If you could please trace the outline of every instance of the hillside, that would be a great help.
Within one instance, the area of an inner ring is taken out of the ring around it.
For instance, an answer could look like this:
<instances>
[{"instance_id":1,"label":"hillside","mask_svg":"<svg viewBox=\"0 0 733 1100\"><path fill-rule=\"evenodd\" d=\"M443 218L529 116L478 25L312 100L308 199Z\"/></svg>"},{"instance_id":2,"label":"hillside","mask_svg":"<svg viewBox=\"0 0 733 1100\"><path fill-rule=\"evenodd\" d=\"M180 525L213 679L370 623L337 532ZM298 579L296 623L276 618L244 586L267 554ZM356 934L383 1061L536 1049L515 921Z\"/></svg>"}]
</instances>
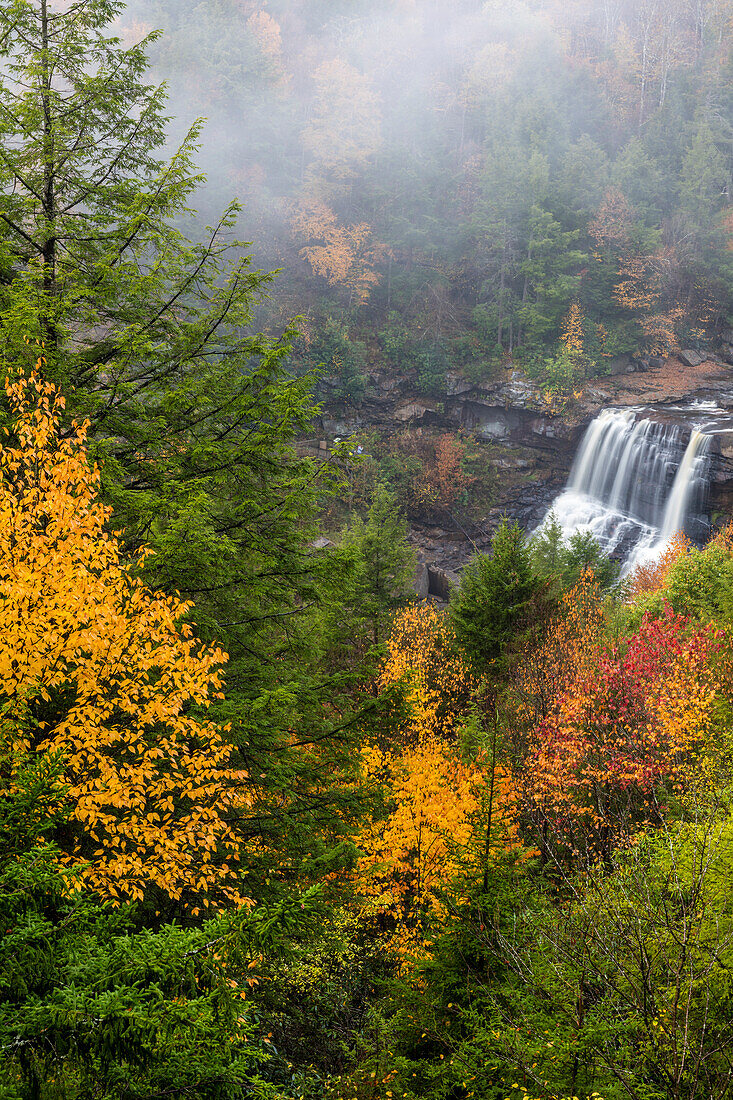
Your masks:
<instances>
[{"instance_id":1,"label":"hillside","mask_svg":"<svg viewBox=\"0 0 733 1100\"><path fill-rule=\"evenodd\" d=\"M0 0L0 816L0 1100L727 1100L733 1093L733 803L733 0L132 0Z\"/></svg>"}]
</instances>

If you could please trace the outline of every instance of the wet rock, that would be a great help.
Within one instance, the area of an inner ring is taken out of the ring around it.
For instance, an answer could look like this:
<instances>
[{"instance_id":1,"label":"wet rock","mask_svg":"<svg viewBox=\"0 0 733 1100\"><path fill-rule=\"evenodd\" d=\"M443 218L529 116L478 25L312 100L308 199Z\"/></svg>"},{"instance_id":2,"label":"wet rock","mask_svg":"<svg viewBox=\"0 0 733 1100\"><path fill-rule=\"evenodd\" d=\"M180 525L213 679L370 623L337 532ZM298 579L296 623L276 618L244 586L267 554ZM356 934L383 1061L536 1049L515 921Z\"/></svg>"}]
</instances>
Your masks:
<instances>
[{"instance_id":1,"label":"wet rock","mask_svg":"<svg viewBox=\"0 0 733 1100\"><path fill-rule=\"evenodd\" d=\"M723 459L733 463L733 439L729 434L719 436L719 453Z\"/></svg>"},{"instance_id":2,"label":"wet rock","mask_svg":"<svg viewBox=\"0 0 733 1100\"><path fill-rule=\"evenodd\" d=\"M532 459L526 459L511 457L500 457L494 460L495 467L508 470L513 469L517 470L532 469L536 464L536 460Z\"/></svg>"},{"instance_id":3,"label":"wet rock","mask_svg":"<svg viewBox=\"0 0 733 1100\"><path fill-rule=\"evenodd\" d=\"M525 408L538 405L542 398L541 390L536 384L528 380L517 370L511 372L509 382L502 389L502 396L507 403L519 408Z\"/></svg>"},{"instance_id":4,"label":"wet rock","mask_svg":"<svg viewBox=\"0 0 733 1100\"><path fill-rule=\"evenodd\" d=\"M446 377L446 391L449 396L458 396L470 392L474 385L456 372L447 372Z\"/></svg>"},{"instance_id":5,"label":"wet rock","mask_svg":"<svg viewBox=\"0 0 733 1100\"><path fill-rule=\"evenodd\" d=\"M448 602L450 595L450 590L460 584L460 580L457 573L439 568L433 565L428 565L429 585L429 594L437 597L442 600Z\"/></svg>"},{"instance_id":6,"label":"wet rock","mask_svg":"<svg viewBox=\"0 0 733 1100\"><path fill-rule=\"evenodd\" d=\"M324 432L331 440L337 437L346 437L354 432L356 425L356 421L352 422L342 419L335 419L324 417L322 421Z\"/></svg>"},{"instance_id":7,"label":"wet rock","mask_svg":"<svg viewBox=\"0 0 733 1100\"><path fill-rule=\"evenodd\" d=\"M510 434L510 428L505 417L500 413L492 417L488 416L482 419L479 428L481 435L487 438L495 440L507 438Z\"/></svg>"},{"instance_id":8,"label":"wet rock","mask_svg":"<svg viewBox=\"0 0 733 1100\"><path fill-rule=\"evenodd\" d=\"M402 379L393 377L383 377L379 379L377 387L380 394L390 395L401 389L402 385Z\"/></svg>"}]
</instances>

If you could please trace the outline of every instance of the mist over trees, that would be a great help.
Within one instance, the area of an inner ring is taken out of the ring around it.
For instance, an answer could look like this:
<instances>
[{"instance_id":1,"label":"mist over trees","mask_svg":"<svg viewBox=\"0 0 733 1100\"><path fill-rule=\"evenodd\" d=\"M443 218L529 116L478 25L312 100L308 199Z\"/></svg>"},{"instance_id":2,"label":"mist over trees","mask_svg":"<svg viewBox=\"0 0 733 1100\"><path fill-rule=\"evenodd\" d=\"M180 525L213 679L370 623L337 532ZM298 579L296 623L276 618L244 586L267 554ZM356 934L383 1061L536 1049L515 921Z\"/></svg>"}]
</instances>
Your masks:
<instances>
[{"instance_id":1,"label":"mist over trees","mask_svg":"<svg viewBox=\"0 0 733 1100\"><path fill-rule=\"evenodd\" d=\"M145 0L0 0L0 349L5 377L0 444L0 1100L725 1100L732 1088L733 523L696 548L681 532L626 579L587 532L565 541L556 521L536 540L506 518L439 601L415 567L406 513L453 521L468 501L483 509L500 470L484 440L439 430L400 430L386 450L376 430L348 439L312 439L319 391L340 409L367 401L375 371L408 378L439 407L453 371L479 382L516 366L540 382L542 402L609 369L614 358L712 342L732 321L733 0L266 0Z\"/></svg>"},{"instance_id":2,"label":"mist over trees","mask_svg":"<svg viewBox=\"0 0 733 1100\"><path fill-rule=\"evenodd\" d=\"M169 81L177 114L208 117L201 157L209 175L207 200L217 205L233 190L243 199L245 233L263 266L283 268L266 320L271 323L295 311L306 313L315 329L338 317L354 336L377 335L395 369L418 369L424 389L439 388L446 369L483 361L486 375L500 357L510 355L542 374L550 353L560 359L554 373L596 373L620 353L656 353L706 340L726 321L731 307L730 193L732 154L729 36L731 9L726 0L598 0L426 3L211 2L183 15L179 4L158 0L122 17L125 33L160 24L168 33L154 48L155 73ZM563 322L573 302L579 311L583 355L569 365L563 342Z\"/></svg>"}]
</instances>

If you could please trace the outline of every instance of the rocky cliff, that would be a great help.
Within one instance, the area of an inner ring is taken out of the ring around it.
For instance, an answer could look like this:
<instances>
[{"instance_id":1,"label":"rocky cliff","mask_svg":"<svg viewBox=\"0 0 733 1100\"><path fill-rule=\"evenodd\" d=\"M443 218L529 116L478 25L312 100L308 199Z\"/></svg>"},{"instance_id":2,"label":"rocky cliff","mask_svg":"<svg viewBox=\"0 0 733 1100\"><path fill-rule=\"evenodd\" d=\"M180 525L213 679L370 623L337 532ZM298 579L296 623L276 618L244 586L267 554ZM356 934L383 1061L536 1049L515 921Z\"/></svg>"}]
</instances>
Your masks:
<instances>
[{"instance_id":1,"label":"rocky cliff","mask_svg":"<svg viewBox=\"0 0 733 1100\"><path fill-rule=\"evenodd\" d=\"M567 398L550 398L517 370L508 370L489 381L475 383L458 374L448 374L445 396L430 399L416 392L414 378L396 378L386 372L373 372L365 399L359 408L347 408L327 399L320 427L323 438L345 437L359 430L374 429L390 434L410 427L428 433L467 430L488 446L497 477L493 507L477 523L466 525L448 521L439 527L415 522L411 535L422 562L436 574L429 585L434 593L446 586L436 572L454 573L476 549L484 548L502 515L508 515L529 529L534 527L566 482L577 447L589 423L606 407L640 407L668 420L688 416L691 408L715 407L721 411L721 431L714 440L709 507L715 521L733 513L733 370L722 358L706 357L691 349L671 358L642 360L620 359L611 364L609 374L591 381ZM730 433L724 414L731 413ZM425 571L420 584L428 582Z\"/></svg>"}]
</instances>

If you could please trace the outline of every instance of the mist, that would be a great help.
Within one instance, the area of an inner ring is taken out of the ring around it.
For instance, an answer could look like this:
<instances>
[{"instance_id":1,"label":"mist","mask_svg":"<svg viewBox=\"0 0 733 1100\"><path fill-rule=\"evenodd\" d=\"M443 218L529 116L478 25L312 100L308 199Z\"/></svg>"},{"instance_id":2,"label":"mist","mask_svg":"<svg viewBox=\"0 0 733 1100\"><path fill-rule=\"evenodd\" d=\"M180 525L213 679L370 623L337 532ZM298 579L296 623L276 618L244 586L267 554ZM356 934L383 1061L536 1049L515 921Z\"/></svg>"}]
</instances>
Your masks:
<instances>
[{"instance_id":1,"label":"mist","mask_svg":"<svg viewBox=\"0 0 733 1100\"><path fill-rule=\"evenodd\" d=\"M475 0L400 0L365 5L353 0L206 0L192 9L176 0L130 5L119 20L122 37L131 41L158 26L165 33L151 50L152 79L166 83L170 100L172 146L196 117L207 118L198 161L208 180L196 197L200 224L210 223L232 197L243 203L238 229L259 267L281 270L268 310L273 325L301 313L318 325L328 315L349 326L384 324L396 310L416 340L449 341L467 331L504 356L557 339L564 310L577 292L589 247L587 232L610 190L622 192L646 251L673 250L659 307L680 296L696 297L703 237L728 206L733 138L730 107L730 0L510 0L482 3ZM555 274L567 280L555 306L540 304L544 319L532 334L516 313L540 293L525 268L538 211L552 218L553 247L577 258ZM707 272L703 308L723 318L729 305L724 288ZM629 341L620 330L611 351L626 351Z\"/></svg>"}]
</instances>

